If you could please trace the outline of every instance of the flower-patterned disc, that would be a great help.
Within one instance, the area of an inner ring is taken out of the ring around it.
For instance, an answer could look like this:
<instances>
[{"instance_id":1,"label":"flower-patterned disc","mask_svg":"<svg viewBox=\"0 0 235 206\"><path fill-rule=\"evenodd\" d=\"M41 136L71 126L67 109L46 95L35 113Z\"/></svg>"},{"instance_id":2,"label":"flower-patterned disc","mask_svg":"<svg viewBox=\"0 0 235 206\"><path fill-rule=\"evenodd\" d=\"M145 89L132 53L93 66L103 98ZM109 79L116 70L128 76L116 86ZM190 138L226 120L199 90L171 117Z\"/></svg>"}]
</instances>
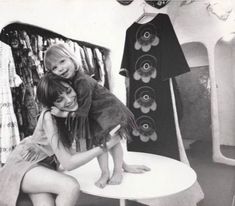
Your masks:
<instances>
[{"instance_id":1,"label":"flower-patterned disc","mask_svg":"<svg viewBox=\"0 0 235 206\"><path fill-rule=\"evenodd\" d=\"M137 61L135 67L135 71L133 77L136 80L140 80L140 79L145 83L146 83L150 82L151 78L155 79L157 76L157 60L154 56L150 55L142 55Z\"/></svg>"},{"instance_id":2,"label":"flower-patterned disc","mask_svg":"<svg viewBox=\"0 0 235 206\"><path fill-rule=\"evenodd\" d=\"M142 25L138 30L136 34L136 41L134 46L136 50L142 49L143 52L148 52L151 48L153 46L157 46L159 43L159 39L156 28L155 27L153 24L144 24L146 25Z\"/></svg>"},{"instance_id":3,"label":"flower-patterned disc","mask_svg":"<svg viewBox=\"0 0 235 206\"><path fill-rule=\"evenodd\" d=\"M151 111L151 110L154 111L157 109L157 105L154 90L150 87L144 86L146 87L140 87L137 91L136 89L135 96L135 100L133 104L134 108L142 110L141 111L141 112L146 114L147 113Z\"/></svg>"},{"instance_id":4,"label":"flower-patterned disc","mask_svg":"<svg viewBox=\"0 0 235 206\"><path fill-rule=\"evenodd\" d=\"M141 141L143 142L147 142L151 140L153 141L157 141L157 136L156 129L154 121L151 117L147 116L142 116L138 118L137 118L136 122L138 127L138 132L137 130L133 130L132 133L134 136L139 136Z\"/></svg>"}]
</instances>

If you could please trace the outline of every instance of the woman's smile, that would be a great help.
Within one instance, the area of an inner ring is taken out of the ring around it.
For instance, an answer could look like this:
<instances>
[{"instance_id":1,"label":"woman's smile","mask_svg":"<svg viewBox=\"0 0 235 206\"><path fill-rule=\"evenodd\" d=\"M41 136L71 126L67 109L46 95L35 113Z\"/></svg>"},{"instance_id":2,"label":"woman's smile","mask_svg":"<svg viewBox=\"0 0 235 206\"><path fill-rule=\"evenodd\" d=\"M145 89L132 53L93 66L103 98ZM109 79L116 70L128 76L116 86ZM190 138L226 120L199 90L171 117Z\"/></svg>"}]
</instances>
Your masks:
<instances>
[{"instance_id":1,"label":"woman's smile","mask_svg":"<svg viewBox=\"0 0 235 206\"><path fill-rule=\"evenodd\" d=\"M72 101L67 104L66 107L68 109L74 109L72 108L77 107L77 98L75 97Z\"/></svg>"},{"instance_id":2,"label":"woman's smile","mask_svg":"<svg viewBox=\"0 0 235 206\"><path fill-rule=\"evenodd\" d=\"M67 111L69 112L76 111L78 108L77 96L75 92L71 86L67 83L63 83L63 84L65 87L65 91L62 92L54 103L54 107L55 106L59 109L63 111Z\"/></svg>"}]
</instances>

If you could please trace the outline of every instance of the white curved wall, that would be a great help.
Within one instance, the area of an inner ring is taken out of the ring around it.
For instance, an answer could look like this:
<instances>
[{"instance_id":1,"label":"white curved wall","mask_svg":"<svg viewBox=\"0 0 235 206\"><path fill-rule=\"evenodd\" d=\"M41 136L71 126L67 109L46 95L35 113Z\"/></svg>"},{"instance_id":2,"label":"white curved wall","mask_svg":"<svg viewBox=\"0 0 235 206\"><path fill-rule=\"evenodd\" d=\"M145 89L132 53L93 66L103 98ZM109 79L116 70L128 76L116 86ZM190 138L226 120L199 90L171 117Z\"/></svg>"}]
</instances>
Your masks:
<instances>
[{"instance_id":1,"label":"white curved wall","mask_svg":"<svg viewBox=\"0 0 235 206\"><path fill-rule=\"evenodd\" d=\"M221 40L216 44L215 51L215 70L216 74L217 92L218 101L219 115L219 123L220 129L221 143L225 145L235 145L235 113L234 109L235 101L235 43L230 44ZM221 58L222 55L225 58Z\"/></svg>"}]
</instances>

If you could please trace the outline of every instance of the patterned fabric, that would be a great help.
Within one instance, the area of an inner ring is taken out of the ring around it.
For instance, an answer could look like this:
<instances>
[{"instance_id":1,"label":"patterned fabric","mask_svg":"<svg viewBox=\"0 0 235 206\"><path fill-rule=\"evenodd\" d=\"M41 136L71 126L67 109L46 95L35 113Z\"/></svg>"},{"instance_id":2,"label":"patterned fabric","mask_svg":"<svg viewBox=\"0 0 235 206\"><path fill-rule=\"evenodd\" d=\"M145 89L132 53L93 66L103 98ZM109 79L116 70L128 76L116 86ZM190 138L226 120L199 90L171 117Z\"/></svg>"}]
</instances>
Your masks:
<instances>
[{"instance_id":1,"label":"patterned fabric","mask_svg":"<svg viewBox=\"0 0 235 206\"><path fill-rule=\"evenodd\" d=\"M171 98L169 84L169 78L173 78L174 87L177 98L179 100L179 95L174 77L189 71L189 68L169 18L166 14L159 14L152 20L145 24L134 23L127 29L126 36L125 45L120 74L129 77L130 84L128 94L127 104L130 110L132 111L136 118L138 129L132 131L132 141L127 144L128 150L158 154L174 158L179 160L179 153L174 121Z\"/></svg>"},{"instance_id":2,"label":"patterned fabric","mask_svg":"<svg viewBox=\"0 0 235 206\"><path fill-rule=\"evenodd\" d=\"M15 67L12 55L11 48L4 43L0 41L0 69L1 73L0 78L0 163L5 163L8 156L17 144L19 143L20 139L19 134L18 125L14 111L13 107L12 96L10 87L16 87L20 85L22 81L15 73Z\"/></svg>"}]
</instances>

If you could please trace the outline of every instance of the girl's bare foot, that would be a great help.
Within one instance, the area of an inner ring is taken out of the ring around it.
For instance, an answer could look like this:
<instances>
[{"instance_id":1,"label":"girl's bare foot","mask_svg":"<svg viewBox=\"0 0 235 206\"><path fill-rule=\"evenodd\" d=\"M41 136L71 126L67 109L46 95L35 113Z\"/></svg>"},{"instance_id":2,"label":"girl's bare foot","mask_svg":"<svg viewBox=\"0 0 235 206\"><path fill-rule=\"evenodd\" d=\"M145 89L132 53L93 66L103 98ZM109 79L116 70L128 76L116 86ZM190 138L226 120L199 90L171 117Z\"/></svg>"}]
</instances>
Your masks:
<instances>
[{"instance_id":1,"label":"girl's bare foot","mask_svg":"<svg viewBox=\"0 0 235 206\"><path fill-rule=\"evenodd\" d=\"M112 185L116 185L121 184L123 178L122 171L114 171L112 176L109 181L108 184Z\"/></svg>"},{"instance_id":2,"label":"girl's bare foot","mask_svg":"<svg viewBox=\"0 0 235 206\"><path fill-rule=\"evenodd\" d=\"M100 188L104 188L108 182L109 180L109 173L104 172L106 173L104 173L102 172L101 176L95 183L96 186Z\"/></svg>"}]
</instances>

